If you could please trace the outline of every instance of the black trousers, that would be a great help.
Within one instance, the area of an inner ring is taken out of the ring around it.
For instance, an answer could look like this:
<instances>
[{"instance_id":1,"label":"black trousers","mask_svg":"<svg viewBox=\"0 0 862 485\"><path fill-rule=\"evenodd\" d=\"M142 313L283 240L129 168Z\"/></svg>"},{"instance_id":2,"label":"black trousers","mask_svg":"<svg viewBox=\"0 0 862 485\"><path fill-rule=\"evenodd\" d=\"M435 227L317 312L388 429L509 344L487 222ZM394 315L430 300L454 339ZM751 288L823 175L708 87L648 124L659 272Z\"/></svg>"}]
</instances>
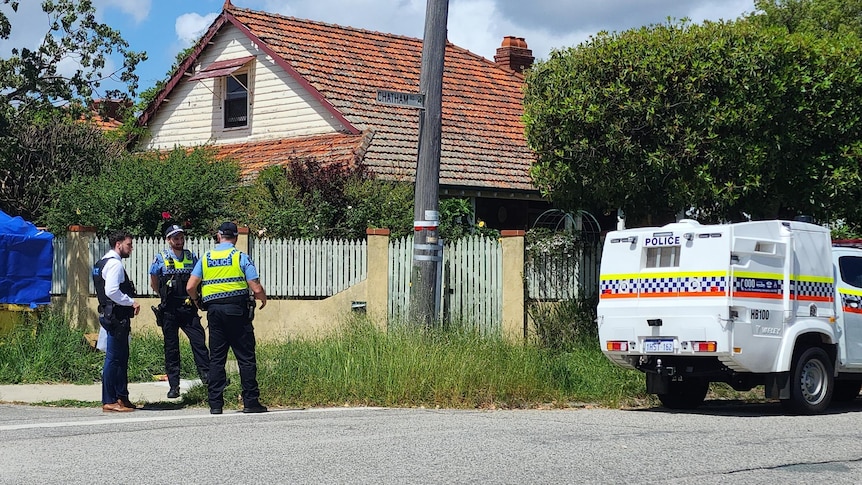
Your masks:
<instances>
[{"instance_id":1,"label":"black trousers","mask_svg":"<svg viewBox=\"0 0 862 485\"><path fill-rule=\"evenodd\" d=\"M206 345L206 338L201 319L196 310L186 306L174 307L165 310L162 328L164 344L165 369L170 387L178 387L180 383L180 371L181 361L179 335L180 328L188 338L192 351L194 360L199 376L203 379L207 378L210 366L210 355Z\"/></svg>"},{"instance_id":2,"label":"black trousers","mask_svg":"<svg viewBox=\"0 0 862 485\"><path fill-rule=\"evenodd\" d=\"M260 405L259 399L260 393L257 380L257 370L255 350L256 343L252 323L248 320L248 306L233 303L221 304L217 300L207 305L207 316L211 357L208 390L208 400L211 408L222 408L224 404L224 390L226 386L226 373L225 366L229 349L232 350L237 361L240 375L243 403L246 408Z\"/></svg>"}]
</instances>

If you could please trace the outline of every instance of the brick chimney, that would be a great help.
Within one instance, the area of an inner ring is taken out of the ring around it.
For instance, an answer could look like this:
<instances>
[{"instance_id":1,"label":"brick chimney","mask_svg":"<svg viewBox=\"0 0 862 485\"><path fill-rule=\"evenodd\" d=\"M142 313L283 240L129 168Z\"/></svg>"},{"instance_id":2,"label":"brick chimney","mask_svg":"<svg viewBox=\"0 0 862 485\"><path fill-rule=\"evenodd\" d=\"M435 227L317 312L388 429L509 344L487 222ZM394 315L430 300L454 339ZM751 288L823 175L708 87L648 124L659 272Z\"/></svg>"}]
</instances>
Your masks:
<instances>
[{"instance_id":1,"label":"brick chimney","mask_svg":"<svg viewBox=\"0 0 862 485\"><path fill-rule=\"evenodd\" d=\"M532 51L527 48L527 43L523 37L507 36L503 38L501 46L496 51L494 59L497 64L505 67L516 72L522 72L531 66L535 59L532 55Z\"/></svg>"},{"instance_id":2,"label":"brick chimney","mask_svg":"<svg viewBox=\"0 0 862 485\"><path fill-rule=\"evenodd\" d=\"M116 99L100 99L91 99L89 102L89 106L92 111L100 115L109 119L121 120L123 118L120 114L121 109L133 107L133 103L130 101L123 101Z\"/></svg>"}]
</instances>

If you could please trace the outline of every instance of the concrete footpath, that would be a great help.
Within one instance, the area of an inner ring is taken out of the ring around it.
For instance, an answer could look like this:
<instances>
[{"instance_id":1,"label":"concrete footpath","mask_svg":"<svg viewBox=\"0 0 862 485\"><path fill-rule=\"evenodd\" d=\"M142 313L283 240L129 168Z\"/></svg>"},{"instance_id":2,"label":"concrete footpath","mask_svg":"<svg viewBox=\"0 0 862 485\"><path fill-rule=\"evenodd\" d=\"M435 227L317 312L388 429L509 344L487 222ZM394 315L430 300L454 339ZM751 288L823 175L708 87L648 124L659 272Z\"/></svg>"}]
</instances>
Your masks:
<instances>
[{"instance_id":1,"label":"concrete footpath","mask_svg":"<svg viewBox=\"0 0 862 485\"><path fill-rule=\"evenodd\" d=\"M101 383L86 385L64 384L34 384L0 385L0 402L7 403L35 403L71 400L90 402L101 402ZM169 389L168 381L154 381L139 383L129 383L130 400L137 404L164 402L172 402L180 399L168 399L166 395ZM184 393L193 386L202 384L200 380L188 380L182 379L180 384L181 392Z\"/></svg>"}]
</instances>

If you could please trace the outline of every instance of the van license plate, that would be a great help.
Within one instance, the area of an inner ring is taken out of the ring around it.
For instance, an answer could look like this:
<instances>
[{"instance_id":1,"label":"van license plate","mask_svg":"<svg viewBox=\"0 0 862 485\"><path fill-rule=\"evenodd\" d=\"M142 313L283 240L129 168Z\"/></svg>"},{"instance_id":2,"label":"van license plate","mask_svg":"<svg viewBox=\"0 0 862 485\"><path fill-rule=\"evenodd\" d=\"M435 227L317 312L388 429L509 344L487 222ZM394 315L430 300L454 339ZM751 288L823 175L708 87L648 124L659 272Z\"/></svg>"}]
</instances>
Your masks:
<instances>
[{"instance_id":1,"label":"van license plate","mask_svg":"<svg viewBox=\"0 0 862 485\"><path fill-rule=\"evenodd\" d=\"M649 339L644 341L644 352L674 352L674 341L671 339Z\"/></svg>"}]
</instances>

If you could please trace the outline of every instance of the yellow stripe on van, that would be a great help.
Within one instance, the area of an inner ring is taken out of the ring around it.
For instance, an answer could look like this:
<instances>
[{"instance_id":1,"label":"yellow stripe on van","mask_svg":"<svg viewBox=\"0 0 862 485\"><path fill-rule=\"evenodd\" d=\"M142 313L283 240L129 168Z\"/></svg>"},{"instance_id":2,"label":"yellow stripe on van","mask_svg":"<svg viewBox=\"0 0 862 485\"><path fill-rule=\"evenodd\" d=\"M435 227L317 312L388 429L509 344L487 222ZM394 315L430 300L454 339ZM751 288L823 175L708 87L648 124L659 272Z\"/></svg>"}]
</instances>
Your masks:
<instances>
[{"instance_id":1,"label":"yellow stripe on van","mask_svg":"<svg viewBox=\"0 0 862 485\"><path fill-rule=\"evenodd\" d=\"M729 272L723 271L712 271L706 272L688 271L666 272L653 272L646 268L642 273L618 274L600 274L600 280L634 279L645 278L666 278L705 277L716 277L727 276Z\"/></svg>"},{"instance_id":2,"label":"yellow stripe on van","mask_svg":"<svg viewBox=\"0 0 862 485\"><path fill-rule=\"evenodd\" d=\"M739 278L754 278L767 279L784 280L784 274L782 273L751 272L745 271L734 271L733 273L734 277Z\"/></svg>"},{"instance_id":3,"label":"yellow stripe on van","mask_svg":"<svg viewBox=\"0 0 862 485\"><path fill-rule=\"evenodd\" d=\"M862 290L845 288L840 288L838 293L858 296L862 297Z\"/></svg>"},{"instance_id":4,"label":"yellow stripe on van","mask_svg":"<svg viewBox=\"0 0 862 485\"><path fill-rule=\"evenodd\" d=\"M794 275L790 277L793 280L808 282L832 284L834 283L834 277L824 276L800 275Z\"/></svg>"}]
</instances>

